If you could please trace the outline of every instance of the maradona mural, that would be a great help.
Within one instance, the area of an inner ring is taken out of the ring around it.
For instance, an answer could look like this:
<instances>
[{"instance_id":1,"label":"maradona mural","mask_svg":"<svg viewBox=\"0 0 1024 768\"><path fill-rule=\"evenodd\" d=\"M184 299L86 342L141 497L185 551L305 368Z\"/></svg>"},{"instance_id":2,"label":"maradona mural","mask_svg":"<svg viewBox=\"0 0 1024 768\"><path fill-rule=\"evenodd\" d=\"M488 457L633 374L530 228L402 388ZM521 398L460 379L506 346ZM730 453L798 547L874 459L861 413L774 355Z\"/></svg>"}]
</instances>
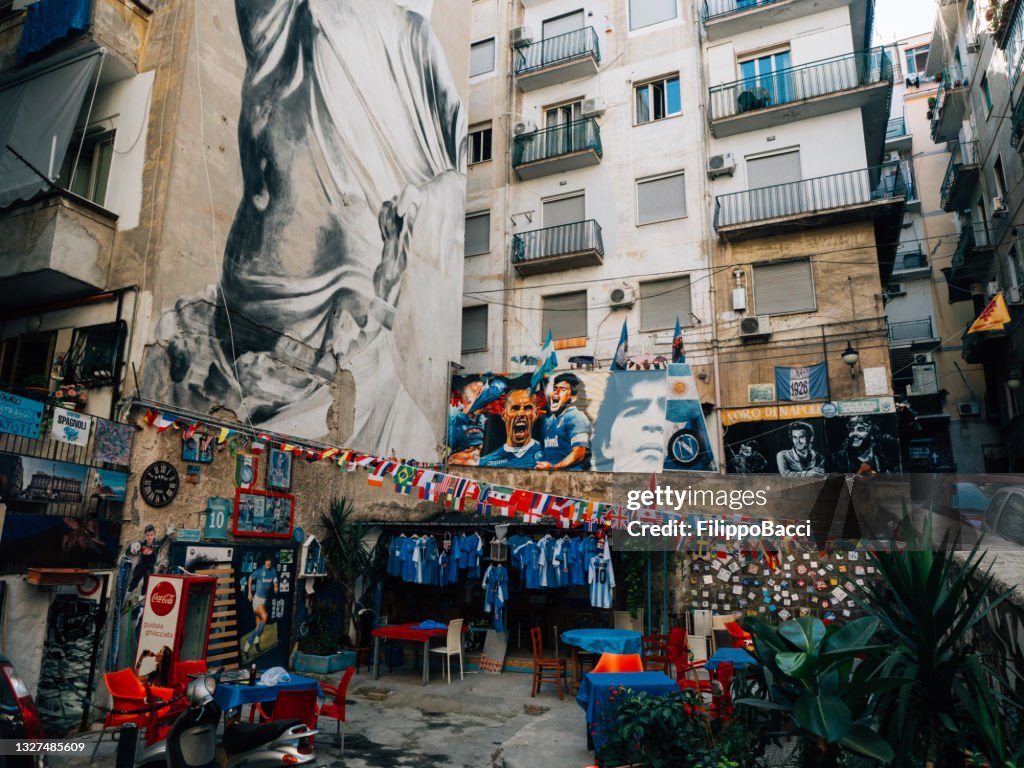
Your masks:
<instances>
[{"instance_id":1,"label":"maradona mural","mask_svg":"<svg viewBox=\"0 0 1024 768\"><path fill-rule=\"evenodd\" d=\"M444 433L439 394L445 391L448 360L458 357L457 339L438 331L440 323L455 327L458 305L447 318L438 297L460 291L463 225L465 115L443 49L430 28L431 0L333 0L236 0L235 9L246 60L238 133L243 189L225 247L220 281L195 295L183 296L161 318L144 372L145 395L203 413L222 405L259 426L307 437L328 436L330 424L345 425L335 438L360 450L431 458Z\"/></svg>"}]
</instances>

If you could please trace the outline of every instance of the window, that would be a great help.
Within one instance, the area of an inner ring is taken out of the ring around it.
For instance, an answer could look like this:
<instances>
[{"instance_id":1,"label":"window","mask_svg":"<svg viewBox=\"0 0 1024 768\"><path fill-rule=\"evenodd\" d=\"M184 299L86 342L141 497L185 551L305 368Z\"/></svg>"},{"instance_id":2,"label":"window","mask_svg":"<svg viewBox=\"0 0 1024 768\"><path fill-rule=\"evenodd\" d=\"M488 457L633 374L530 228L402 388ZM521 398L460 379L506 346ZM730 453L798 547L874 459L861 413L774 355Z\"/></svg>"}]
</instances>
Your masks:
<instances>
[{"instance_id":1,"label":"window","mask_svg":"<svg viewBox=\"0 0 1024 768\"><path fill-rule=\"evenodd\" d=\"M486 253L490 251L489 237L490 233L490 211L467 214L465 221L465 239L464 256L470 256Z\"/></svg>"},{"instance_id":2,"label":"window","mask_svg":"<svg viewBox=\"0 0 1024 768\"><path fill-rule=\"evenodd\" d=\"M905 49L906 73L907 77L917 74L921 74L925 72L925 65L928 57L929 49L929 45Z\"/></svg>"},{"instance_id":3,"label":"window","mask_svg":"<svg viewBox=\"0 0 1024 768\"><path fill-rule=\"evenodd\" d=\"M778 263L755 265L753 269L753 287L755 311L759 315L768 315L807 311L812 311L816 308L810 259L801 259Z\"/></svg>"},{"instance_id":4,"label":"window","mask_svg":"<svg viewBox=\"0 0 1024 768\"><path fill-rule=\"evenodd\" d=\"M462 336L461 353L483 351L487 349L487 304L470 307L464 307L462 313Z\"/></svg>"},{"instance_id":5,"label":"window","mask_svg":"<svg viewBox=\"0 0 1024 768\"><path fill-rule=\"evenodd\" d=\"M686 217L684 172L645 180L637 180L637 224L641 225Z\"/></svg>"},{"instance_id":6,"label":"window","mask_svg":"<svg viewBox=\"0 0 1024 768\"><path fill-rule=\"evenodd\" d=\"M997 194L1003 198L1004 206L1007 204L1006 199L1007 188L1001 156L996 158L993 166L994 176Z\"/></svg>"},{"instance_id":7,"label":"window","mask_svg":"<svg viewBox=\"0 0 1024 768\"><path fill-rule=\"evenodd\" d=\"M641 124L681 114L681 105L679 77L675 76L652 81L635 87L636 123Z\"/></svg>"},{"instance_id":8,"label":"window","mask_svg":"<svg viewBox=\"0 0 1024 768\"><path fill-rule=\"evenodd\" d=\"M35 387L48 390L50 381L50 374L57 333L53 332L25 334L0 342L0 384L18 388Z\"/></svg>"},{"instance_id":9,"label":"window","mask_svg":"<svg viewBox=\"0 0 1024 768\"><path fill-rule=\"evenodd\" d=\"M484 40L471 44L470 71L470 77L492 72L495 67L495 42L494 38Z\"/></svg>"},{"instance_id":10,"label":"window","mask_svg":"<svg viewBox=\"0 0 1024 768\"><path fill-rule=\"evenodd\" d=\"M586 291L569 293L542 297L542 331L541 335L544 339L550 329L554 340L566 339L583 338L587 337L587 295Z\"/></svg>"},{"instance_id":11,"label":"window","mask_svg":"<svg viewBox=\"0 0 1024 768\"><path fill-rule=\"evenodd\" d=\"M61 374L63 383L80 383L95 387L114 383L121 363L124 342L127 336L127 324L123 321L78 328L75 330L71 344L64 358Z\"/></svg>"},{"instance_id":12,"label":"window","mask_svg":"<svg viewBox=\"0 0 1024 768\"><path fill-rule=\"evenodd\" d=\"M71 141L60 171L59 183L70 191L99 205L104 206L111 163L114 151L114 131L88 131L83 141L81 133L76 134Z\"/></svg>"},{"instance_id":13,"label":"window","mask_svg":"<svg viewBox=\"0 0 1024 768\"><path fill-rule=\"evenodd\" d=\"M1024 57L1024 13L1021 9L1021 5L1017 3L1010 25L1010 29L1006 37L1005 46L1005 52L1010 79L1011 92L1019 74Z\"/></svg>"},{"instance_id":14,"label":"window","mask_svg":"<svg viewBox=\"0 0 1024 768\"><path fill-rule=\"evenodd\" d=\"M663 329L674 329L677 317L682 326L689 326L692 320L690 282L689 275L678 278L641 282L639 286L641 317L641 331L649 331Z\"/></svg>"},{"instance_id":15,"label":"window","mask_svg":"<svg viewBox=\"0 0 1024 768\"><path fill-rule=\"evenodd\" d=\"M794 99L793 92L792 73L788 71L791 66L791 54L788 49L739 61L740 76L743 81L743 90L752 94L749 103L759 107L763 107L786 103Z\"/></svg>"},{"instance_id":16,"label":"window","mask_svg":"<svg viewBox=\"0 0 1024 768\"><path fill-rule=\"evenodd\" d=\"M585 24L584 12L581 10L544 20L542 24L542 39L547 40L583 29Z\"/></svg>"},{"instance_id":17,"label":"window","mask_svg":"<svg viewBox=\"0 0 1024 768\"><path fill-rule=\"evenodd\" d=\"M1013 245L1005 256L1006 262L1006 276L1010 287L1019 287L1024 285L1024 266L1022 266L1021 259L1016 245Z\"/></svg>"},{"instance_id":18,"label":"window","mask_svg":"<svg viewBox=\"0 0 1024 768\"><path fill-rule=\"evenodd\" d=\"M986 114L990 113L992 108L992 100L988 78L987 79L987 73L982 79L981 84L981 88L986 108Z\"/></svg>"},{"instance_id":19,"label":"window","mask_svg":"<svg viewBox=\"0 0 1024 768\"><path fill-rule=\"evenodd\" d=\"M677 14L676 0L629 0L630 30L634 30L676 18Z\"/></svg>"},{"instance_id":20,"label":"window","mask_svg":"<svg viewBox=\"0 0 1024 768\"><path fill-rule=\"evenodd\" d=\"M469 163L474 164L492 160L492 129L489 124L485 127L478 127L470 130L469 135Z\"/></svg>"}]
</instances>

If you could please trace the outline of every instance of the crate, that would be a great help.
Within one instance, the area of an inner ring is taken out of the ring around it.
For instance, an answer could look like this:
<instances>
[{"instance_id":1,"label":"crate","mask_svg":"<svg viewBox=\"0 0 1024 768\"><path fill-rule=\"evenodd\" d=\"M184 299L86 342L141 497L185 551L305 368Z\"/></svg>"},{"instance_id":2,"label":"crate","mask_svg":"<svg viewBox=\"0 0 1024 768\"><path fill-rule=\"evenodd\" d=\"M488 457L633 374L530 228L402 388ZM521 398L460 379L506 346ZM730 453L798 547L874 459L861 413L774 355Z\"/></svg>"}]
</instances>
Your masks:
<instances>
[{"instance_id":1,"label":"crate","mask_svg":"<svg viewBox=\"0 0 1024 768\"><path fill-rule=\"evenodd\" d=\"M339 671L355 664L355 654L349 651L326 655L320 655L308 654L297 651L292 655L291 666L294 671L315 674L327 674Z\"/></svg>"}]
</instances>

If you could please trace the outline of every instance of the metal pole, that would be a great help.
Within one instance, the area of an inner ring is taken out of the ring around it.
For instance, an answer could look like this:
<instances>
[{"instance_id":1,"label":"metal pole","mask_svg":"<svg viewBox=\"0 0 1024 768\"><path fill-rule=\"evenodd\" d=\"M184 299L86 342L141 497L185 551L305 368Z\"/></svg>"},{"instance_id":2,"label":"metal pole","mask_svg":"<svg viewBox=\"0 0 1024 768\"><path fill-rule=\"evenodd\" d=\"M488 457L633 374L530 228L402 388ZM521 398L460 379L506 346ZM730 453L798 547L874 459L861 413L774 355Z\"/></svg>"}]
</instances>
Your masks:
<instances>
[{"instance_id":1,"label":"metal pole","mask_svg":"<svg viewBox=\"0 0 1024 768\"><path fill-rule=\"evenodd\" d=\"M647 554L647 607L646 626L647 634L651 634L650 630L651 624L651 612L652 608L651 597L651 560L650 551Z\"/></svg>"},{"instance_id":2,"label":"metal pole","mask_svg":"<svg viewBox=\"0 0 1024 768\"><path fill-rule=\"evenodd\" d=\"M663 599L661 623L661 634L668 634L668 574L667 551L663 551Z\"/></svg>"}]
</instances>

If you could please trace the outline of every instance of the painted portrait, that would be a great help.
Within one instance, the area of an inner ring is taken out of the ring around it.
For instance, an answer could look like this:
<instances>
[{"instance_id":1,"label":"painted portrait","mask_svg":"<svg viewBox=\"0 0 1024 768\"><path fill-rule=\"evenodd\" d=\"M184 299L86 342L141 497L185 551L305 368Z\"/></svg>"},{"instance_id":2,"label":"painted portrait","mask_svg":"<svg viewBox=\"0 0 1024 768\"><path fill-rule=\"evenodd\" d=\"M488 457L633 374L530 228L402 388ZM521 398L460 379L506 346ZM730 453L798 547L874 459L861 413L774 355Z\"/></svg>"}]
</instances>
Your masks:
<instances>
[{"instance_id":1,"label":"painted portrait","mask_svg":"<svg viewBox=\"0 0 1024 768\"><path fill-rule=\"evenodd\" d=\"M272 448L269 453L269 462L266 481L267 489L285 491L291 488L292 455L288 452Z\"/></svg>"}]
</instances>

